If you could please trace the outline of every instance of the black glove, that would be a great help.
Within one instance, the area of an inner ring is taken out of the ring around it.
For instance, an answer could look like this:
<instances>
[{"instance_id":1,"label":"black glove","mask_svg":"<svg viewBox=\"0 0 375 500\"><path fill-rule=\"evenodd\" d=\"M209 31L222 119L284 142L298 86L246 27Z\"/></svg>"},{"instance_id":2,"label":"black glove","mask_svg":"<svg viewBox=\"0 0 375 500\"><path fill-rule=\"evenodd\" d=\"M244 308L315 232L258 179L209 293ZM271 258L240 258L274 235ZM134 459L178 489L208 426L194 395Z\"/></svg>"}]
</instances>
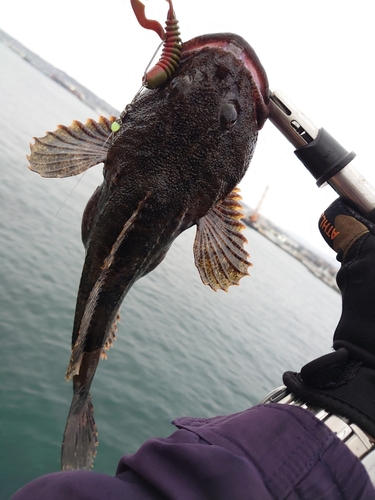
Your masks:
<instances>
[{"instance_id":1,"label":"black glove","mask_svg":"<svg viewBox=\"0 0 375 500\"><path fill-rule=\"evenodd\" d=\"M284 383L291 392L314 405L348 418L375 438L375 226L354 211L338 199L322 214L319 223L320 230L325 240L337 253L337 260L342 264L337 276L337 282L342 294L342 314L334 335L333 344L334 351L309 363L302 368L300 373L286 372L283 377Z\"/></svg>"}]
</instances>

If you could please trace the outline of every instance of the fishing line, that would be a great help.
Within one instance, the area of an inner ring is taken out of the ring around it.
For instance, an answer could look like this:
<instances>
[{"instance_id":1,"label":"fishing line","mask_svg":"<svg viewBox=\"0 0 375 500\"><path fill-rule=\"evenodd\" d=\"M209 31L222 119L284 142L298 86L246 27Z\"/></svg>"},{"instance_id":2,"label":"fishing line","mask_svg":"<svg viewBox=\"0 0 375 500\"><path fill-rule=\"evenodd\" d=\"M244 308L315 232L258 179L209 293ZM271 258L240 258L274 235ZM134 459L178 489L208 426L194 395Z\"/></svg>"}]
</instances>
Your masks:
<instances>
[{"instance_id":1,"label":"fishing line","mask_svg":"<svg viewBox=\"0 0 375 500\"><path fill-rule=\"evenodd\" d=\"M120 125L117 120L120 120L118 119L112 123L112 127L114 123L115 124L118 124L118 128L117 130L113 129L112 130L111 134L108 136L104 143L102 147L103 150L106 149L105 147L108 142L111 141L111 146L113 143L114 133L118 131L120 127Z\"/></svg>"},{"instance_id":2,"label":"fishing line","mask_svg":"<svg viewBox=\"0 0 375 500\"><path fill-rule=\"evenodd\" d=\"M158 46L152 57L150 61L145 69L144 74L144 78L146 81L146 75L149 68L156 57L157 54L164 43L164 39Z\"/></svg>"},{"instance_id":3,"label":"fishing line","mask_svg":"<svg viewBox=\"0 0 375 500\"><path fill-rule=\"evenodd\" d=\"M58 209L56 213L55 213L51 222L51 226L54 223L57 217L66 204L68 200L69 199L76 188L85 175L87 171L86 171L82 173L82 174L75 184L66 197L62 204Z\"/></svg>"}]
</instances>

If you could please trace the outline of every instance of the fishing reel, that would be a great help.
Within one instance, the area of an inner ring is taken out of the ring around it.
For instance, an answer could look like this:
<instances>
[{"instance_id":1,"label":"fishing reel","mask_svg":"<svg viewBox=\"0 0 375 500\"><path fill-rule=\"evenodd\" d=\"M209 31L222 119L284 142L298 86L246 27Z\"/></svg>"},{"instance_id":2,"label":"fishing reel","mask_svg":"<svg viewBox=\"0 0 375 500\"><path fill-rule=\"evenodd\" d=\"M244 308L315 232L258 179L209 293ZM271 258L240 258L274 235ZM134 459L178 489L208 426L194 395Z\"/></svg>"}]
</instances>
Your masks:
<instances>
[{"instance_id":1,"label":"fishing reel","mask_svg":"<svg viewBox=\"0 0 375 500\"><path fill-rule=\"evenodd\" d=\"M269 119L292 144L296 149L294 153L316 179L318 187L328 184L350 205L370 221L375 222L375 190L356 169L353 164L355 153L346 151L324 128L317 128L280 90L270 94L270 112Z\"/></svg>"}]
</instances>

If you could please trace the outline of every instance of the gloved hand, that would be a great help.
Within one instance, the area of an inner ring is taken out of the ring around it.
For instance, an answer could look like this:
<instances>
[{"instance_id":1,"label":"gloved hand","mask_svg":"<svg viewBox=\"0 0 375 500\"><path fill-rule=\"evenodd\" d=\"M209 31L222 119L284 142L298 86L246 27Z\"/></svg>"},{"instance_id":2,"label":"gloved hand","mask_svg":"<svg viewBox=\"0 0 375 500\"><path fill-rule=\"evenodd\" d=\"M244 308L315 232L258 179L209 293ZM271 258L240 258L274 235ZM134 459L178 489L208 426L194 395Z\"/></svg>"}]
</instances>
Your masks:
<instances>
[{"instance_id":1,"label":"gloved hand","mask_svg":"<svg viewBox=\"0 0 375 500\"><path fill-rule=\"evenodd\" d=\"M325 240L337 253L337 260L342 264L337 276L337 282L342 294L342 314L334 335L333 344L334 351L309 363L302 368L300 373L286 372L283 377L284 383L293 394L315 405L337 414L348 418L373 437L375 437L375 226L338 199L323 213L319 222L320 231Z\"/></svg>"}]
</instances>

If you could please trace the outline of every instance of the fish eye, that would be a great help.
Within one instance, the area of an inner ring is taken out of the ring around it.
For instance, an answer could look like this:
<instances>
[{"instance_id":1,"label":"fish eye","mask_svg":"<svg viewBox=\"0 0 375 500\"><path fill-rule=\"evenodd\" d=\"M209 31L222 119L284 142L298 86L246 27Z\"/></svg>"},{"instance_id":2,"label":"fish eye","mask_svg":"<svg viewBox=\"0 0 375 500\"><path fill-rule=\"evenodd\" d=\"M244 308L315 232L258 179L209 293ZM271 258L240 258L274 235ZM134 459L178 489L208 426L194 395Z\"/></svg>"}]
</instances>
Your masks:
<instances>
[{"instance_id":1,"label":"fish eye","mask_svg":"<svg viewBox=\"0 0 375 500\"><path fill-rule=\"evenodd\" d=\"M234 104L232 103L225 103L220 107L219 118L220 126L222 130L228 130L232 128L236 123L238 115L237 110Z\"/></svg>"}]
</instances>

